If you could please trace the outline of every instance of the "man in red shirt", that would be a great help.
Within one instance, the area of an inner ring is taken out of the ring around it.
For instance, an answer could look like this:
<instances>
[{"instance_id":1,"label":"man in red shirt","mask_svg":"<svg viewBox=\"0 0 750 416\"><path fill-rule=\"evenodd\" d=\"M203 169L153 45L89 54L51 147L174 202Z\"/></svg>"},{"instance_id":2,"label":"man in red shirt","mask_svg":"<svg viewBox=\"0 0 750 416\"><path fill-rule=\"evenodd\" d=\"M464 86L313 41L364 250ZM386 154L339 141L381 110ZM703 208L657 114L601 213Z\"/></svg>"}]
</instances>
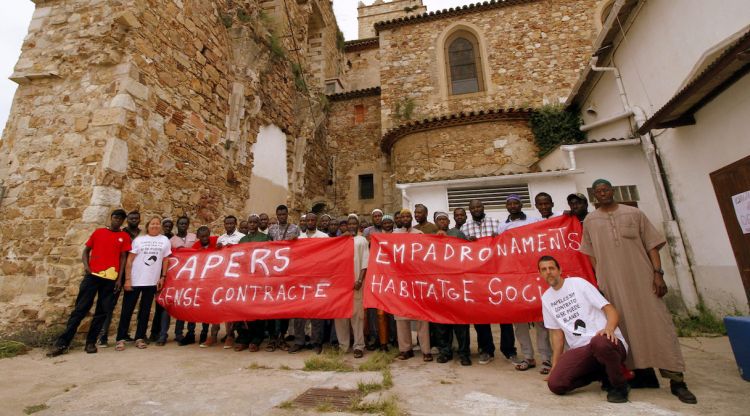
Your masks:
<instances>
[{"instance_id":1,"label":"man in red shirt","mask_svg":"<svg viewBox=\"0 0 750 416\"><path fill-rule=\"evenodd\" d=\"M131 237L120 228L126 217L126 211L119 209L112 212L110 226L106 228L100 228L94 231L86 243L82 256L85 275L80 285L74 309L70 316L65 331L55 342L52 348L47 355L53 357L66 353L71 342L81 322L93 305L95 296L97 300L94 314L86 340L85 351L89 353L97 353L95 342L107 315L111 312L110 308L114 306L112 301L122 284L124 267L127 255L131 248Z\"/></svg>"}]
</instances>

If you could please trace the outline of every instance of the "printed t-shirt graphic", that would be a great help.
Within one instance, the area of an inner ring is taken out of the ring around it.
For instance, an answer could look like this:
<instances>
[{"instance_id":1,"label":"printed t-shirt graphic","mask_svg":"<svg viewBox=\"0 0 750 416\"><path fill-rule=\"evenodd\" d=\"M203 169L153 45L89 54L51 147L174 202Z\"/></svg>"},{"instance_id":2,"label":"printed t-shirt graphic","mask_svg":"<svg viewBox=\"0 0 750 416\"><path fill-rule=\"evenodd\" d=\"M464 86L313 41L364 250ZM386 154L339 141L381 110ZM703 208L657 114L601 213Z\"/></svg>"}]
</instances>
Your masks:
<instances>
[{"instance_id":1,"label":"printed t-shirt graphic","mask_svg":"<svg viewBox=\"0 0 750 416\"><path fill-rule=\"evenodd\" d=\"M120 260L120 256L122 252L128 252L131 248L131 240L129 235L123 231L114 232L106 228L100 228L95 230L87 241L85 245L91 249L89 256L89 267L92 274L110 280L116 280L119 274Z\"/></svg>"}]
</instances>

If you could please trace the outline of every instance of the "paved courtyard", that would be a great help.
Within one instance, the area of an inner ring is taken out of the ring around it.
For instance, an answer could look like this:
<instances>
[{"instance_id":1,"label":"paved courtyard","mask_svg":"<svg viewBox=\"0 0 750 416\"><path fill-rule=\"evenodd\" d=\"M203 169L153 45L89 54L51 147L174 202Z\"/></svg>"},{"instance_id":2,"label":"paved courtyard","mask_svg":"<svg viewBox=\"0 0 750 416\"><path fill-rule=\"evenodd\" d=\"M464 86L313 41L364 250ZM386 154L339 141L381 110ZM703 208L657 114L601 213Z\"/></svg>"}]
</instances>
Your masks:
<instances>
[{"instance_id":1,"label":"paved courtyard","mask_svg":"<svg viewBox=\"0 0 750 416\"><path fill-rule=\"evenodd\" d=\"M381 382L381 372L302 372L305 360L315 355L311 350L294 355L279 351L273 353L224 350L218 347L201 349L196 346L179 347L172 343L162 348L152 347L142 351L131 347L122 352L104 348L96 355L87 355L80 348L55 359L47 359L42 350L34 350L30 354L0 361L0 414L17 415L36 405L36 415L265 415L325 414L321 409L279 408L311 387L337 387L341 389L356 389L358 382ZM670 394L667 386L657 390L635 390L631 392L631 402L623 405L609 404L598 385L592 385L568 396L560 397L551 394L537 371L518 372L503 358L487 364L462 367L456 362L446 364L422 363L419 353L414 359L390 364L394 386L381 395L394 396L402 413L414 415L568 415L572 414L629 415L744 415L750 408L750 384L739 378L727 337L714 338L680 338L688 367L687 382L700 401L696 406L683 404ZM362 362L347 355L346 361L356 365Z\"/></svg>"}]
</instances>

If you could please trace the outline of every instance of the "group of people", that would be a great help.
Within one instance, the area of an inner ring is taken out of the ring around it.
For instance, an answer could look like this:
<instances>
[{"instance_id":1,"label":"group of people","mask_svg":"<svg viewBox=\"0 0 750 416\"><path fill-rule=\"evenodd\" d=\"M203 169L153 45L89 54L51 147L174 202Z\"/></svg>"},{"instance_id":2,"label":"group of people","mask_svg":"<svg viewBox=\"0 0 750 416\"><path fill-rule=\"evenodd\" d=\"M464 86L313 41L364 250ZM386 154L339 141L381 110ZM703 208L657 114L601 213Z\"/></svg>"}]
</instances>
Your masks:
<instances>
[{"instance_id":1,"label":"group of people","mask_svg":"<svg viewBox=\"0 0 750 416\"><path fill-rule=\"evenodd\" d=\"M415 357L411 330L415 329L423 361L450 362L455 350L461 365L471 365L469 324L439 324L413 320L362 307L362 290L367 268L370 236L381 233L442 234L471 241L560 215L576 216L584 225L580 251L589 256L596 273L598 289L582 278L563 277L559 262L549 255L538 259L539 274L550 286L542 297L543 322L500 324L499 350L519 372L539 367L553 393L562 394L598 380L608 391L608 400L617 403L627 401L629 387L660 387L653 368L659 368L662 376L669 379L671 392L686 404L698 402L683 380L684 363L671 317L662 298L667 292L658 251L666 243L640 210L615 202L612 184L602 178L592 184L599 208L589 214L588 198L579 192L568 196L569 211L555 212L552 197L543 191L533 197L538 216L524 214L522 197L510 194L506 200L507 218L488 218L481 200L471 200L467 210L458 207L453 211L454 227L447 212L435 212L430 223L428 208L421 204L388 215L378 208L371 212L371 225L354 214L336 220L328 214L306 213L297 225L289 222L288 207L279 205L273 218L266 214L252 215L242 221L231 215L224 218L224 234L214 237L207 226L198 227L195 233L190 232L190 219L184 215L175 220L150 217L142 234L139 212L112 211L109 227L94 230L83 251L84 277L65 331L56 341L48 355L56 356L67 352L80 323L97 301L84 348L89 354L109 345L110 322L120 293L124 293L114 349L123 350L129 342L142 349L152 343L161 346L166 344L171 316L157 303L151 320L153 300L165 281L168 256L181 249L209 250L242 243L346 236L354 240L354 308L351 318L331 320L311 319L307 336L307 319L280 319L224 323L224 339L219 339L220 326L203 324L196 342L196 322L175 321L173 338L182 346L196 343L205 348L221 342L226 349L258 351L265 342L265 351L283 350L293 354L310 347L320 354L325 343L332 344L360 359L366 350L398 348L400 361ZM475 324L480 365L493 361L496 349L490 324ZM559 312L574 303L580 319L568 320ZM540 363L536 361L530 333L534 328ZM130 323L138 305L135 334L130 336Z\"/></svg>"}]
</instances>

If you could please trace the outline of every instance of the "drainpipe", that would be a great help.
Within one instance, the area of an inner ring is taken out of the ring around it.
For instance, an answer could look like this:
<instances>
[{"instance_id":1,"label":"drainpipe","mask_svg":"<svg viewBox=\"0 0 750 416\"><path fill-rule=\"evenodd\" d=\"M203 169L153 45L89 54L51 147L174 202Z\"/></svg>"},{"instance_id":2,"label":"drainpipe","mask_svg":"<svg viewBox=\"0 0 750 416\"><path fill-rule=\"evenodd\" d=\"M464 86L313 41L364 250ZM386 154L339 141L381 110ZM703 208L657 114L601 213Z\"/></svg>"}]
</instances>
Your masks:
<instances>
[{"instance_id":1,"label":"drainpipe","mask_svg":"<svg viewBox=\"0 0 750 416\"><path fill-rule=\"evenodd\" d=\"M642 148L648 164L657 195L657 199L664 219L664 228L669 249L675 269L677 283L681 293L683 301L689 314L693 316L698 315L698 305L700 300L697 292L687 253L685 248L679 223L675 220L674 209L668 195L664 181L664 173L659 162L657 150L650 132L641 136ZM647 118L644 110L634 105L632 109L635 115L635 121L638 128L646 122Z\"/></svg>"},{"instance_id":2,"label":"drainpipe","mask_svg":"<svg viewBox=\"0 0 750 416\"><path fill-rule=\"evenodd\" d=\"M402 207L411 207L411 201L407 194L407 190L404 186L402 189L401 187L402 205Z\"/></svg>"},{"instance_id":3,"label":"drainpipe","mask_svg":"<svg viewBox=\"0 0 750 416\"><path fill-rule=\"evenodd\" d=\"M618 90L619 95L623 108L623 112L611 117L586 125L580 127L580 131L587 131L600 126L608 124L621 119L628 118L634 114L629 104L619 70L615 66L603 67L596 66L599 57L594 57L591 59L590 66L591 70L595 72L611 72L613 73ZM632 125L631 127L631 134L632 132Z\"/></svg>"},{"instance_id":4,"label":"drainpipe","mask_svg":"<svg viewBox=\"0 0 750 416\"><path fill-rule=\"evenodd\" d=\"M570 164L569 170L573 171L577 169L577 165L575 155L575 151L581 148L589 149L593 148L612 147L616 147L641 144L639 139L628 139L626 140L610 141L606 142L590 143L570 145L561 145L560 150L568 153Z\"/></svg>"}]
</instances>

